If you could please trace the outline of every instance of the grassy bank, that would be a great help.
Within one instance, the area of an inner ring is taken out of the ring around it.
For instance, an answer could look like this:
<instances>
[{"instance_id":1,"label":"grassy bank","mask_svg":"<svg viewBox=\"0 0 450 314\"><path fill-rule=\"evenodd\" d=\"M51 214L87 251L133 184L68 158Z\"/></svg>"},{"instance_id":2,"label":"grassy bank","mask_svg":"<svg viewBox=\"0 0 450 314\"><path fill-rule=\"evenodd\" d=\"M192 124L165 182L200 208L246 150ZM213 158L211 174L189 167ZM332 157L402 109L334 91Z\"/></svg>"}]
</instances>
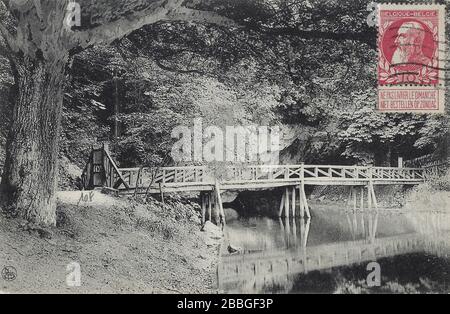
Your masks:
<instances>
[{"instance_id":1,"label":"grassy bank","mask_svg":"<svg viewBox=\"0 0 450 314\"><path fill-rule=\"evenodd\" d=\"M445 176L437 177L430 179L424 184L417 186L408 193L405 198L405 209L427 210L443 212L450 212L450 169Z\"/></svg>"},{"instance_id":2,"label":"grassy bank","mask_svg":"<svg viewBox=\"0 0 450 314\"><path fill-rule=\"evenodd\" d=\"M327 205L335 205L337 204L345 208L354 206L351 203L347 204L349 195L349 187L341 186L323 186L325 187L317 186L312 192L310 196L311 201L316 204ZM374 187L375 193L377 198L377 202L380 208L397 208L402 207L405 203L405 197L412 187L397 185L391 185L383 186L379 185ZM360 203L360 189L357 187L357 207ZM364 189L364 198L365 206L367 206L367 189Z\"/></svg>"},{"instance_id":3,"label":"grassy bank","mask_svg":"<svg viewBox=\"0 0 450 314\"><path fill-rule=\"evenodd\" d=\"M0 267L13 266L17 271L17 278L13 281L0 280L0 292L70 293L214 293L216 288L216 281L215 277L219 246L221 240L220 233L213 230L207 233L200 231L199 207L181 198L168 198L165 205L151 198L147 202L139 201L129 198L116 198L96 191L92 196L80 201L81 192L63 192L59 195L58 218L57 228L43 229L9 217L3 212L0 216ZM65 283L68 274L67 265L74 261L81 265L81 287L70 287Z\"/></svg>"}]
</instances>

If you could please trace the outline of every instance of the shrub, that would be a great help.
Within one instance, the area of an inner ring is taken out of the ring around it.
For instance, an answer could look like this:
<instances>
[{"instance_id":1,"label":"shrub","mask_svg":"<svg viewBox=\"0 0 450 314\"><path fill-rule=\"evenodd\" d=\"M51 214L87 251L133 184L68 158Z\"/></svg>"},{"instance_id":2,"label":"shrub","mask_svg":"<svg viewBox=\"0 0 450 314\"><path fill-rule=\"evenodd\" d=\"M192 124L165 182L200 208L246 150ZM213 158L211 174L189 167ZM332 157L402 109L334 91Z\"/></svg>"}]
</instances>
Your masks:
<instances>
[{"instance_id":1,"label":"shrub","mask_svg":"<svg viewBox=\"0 0 450 314\"><path fill-rule=\"evenodd\" d=\"M434 189L440 191L450 191L450 169L449 169L444 176L440 176L432 177L429 181L429 185Z\"/></svg>"}]
</instances>

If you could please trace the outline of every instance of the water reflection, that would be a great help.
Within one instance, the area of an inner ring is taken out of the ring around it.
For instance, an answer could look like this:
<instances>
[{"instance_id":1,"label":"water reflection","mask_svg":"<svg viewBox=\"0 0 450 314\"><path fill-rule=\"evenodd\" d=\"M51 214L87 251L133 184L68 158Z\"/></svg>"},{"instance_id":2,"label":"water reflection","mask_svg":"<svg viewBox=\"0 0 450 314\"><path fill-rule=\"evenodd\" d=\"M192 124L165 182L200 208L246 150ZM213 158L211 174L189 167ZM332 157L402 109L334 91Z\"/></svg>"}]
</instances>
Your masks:
<instances>
[{"instance_id":1,"label":"water reflection","mask_svg":"<svg viewBox=\"0 0 450 314\"><path fill-rule=\"evenodd\" d=\"M307 244L309 231L310 227L311 219L299 219L279 218L279 223L281 232L284 237L283 238L284 247L287 248L302 246L302 247L306 247ZM297 225L299 226L299 230L297 232Z\"/></svg>"},{"instance_id":2,"label":"water reflection","mask_svg":"<svg viewBox=\"0 0 450 314\"><path fill-rule=\"evenodd\" d=\"M230 243L241 248L241 253L233 255L223 254L218 273L219 288L226 292L248 293L275 292L291 292L298 279L298 274L307 274L314 271L333 273L336 268L367 263L376 260L409 254L424 253L448 259L449 247L450 215L446 213L429 212L421 211L405 213L397 210L376 212L338 211L333 212L316 210L316 216L312 219L279 219L278 223L270 218L254 218L238 220L227 226Z\"/></svg>"},{"instance_id":3,"label":"water reflection","mask_svg":"<svg viewBox=\"0 0 450 314\"><path fill-rule=\"evenodd\" d=\"M362 213L358 214L357 212L346 212L345 214L349 229L353 240L361 239L365 239L371 242L375 241L378 224L379 212L371 213L366 213L368 214Z\"/></svg>"}]
</instances>

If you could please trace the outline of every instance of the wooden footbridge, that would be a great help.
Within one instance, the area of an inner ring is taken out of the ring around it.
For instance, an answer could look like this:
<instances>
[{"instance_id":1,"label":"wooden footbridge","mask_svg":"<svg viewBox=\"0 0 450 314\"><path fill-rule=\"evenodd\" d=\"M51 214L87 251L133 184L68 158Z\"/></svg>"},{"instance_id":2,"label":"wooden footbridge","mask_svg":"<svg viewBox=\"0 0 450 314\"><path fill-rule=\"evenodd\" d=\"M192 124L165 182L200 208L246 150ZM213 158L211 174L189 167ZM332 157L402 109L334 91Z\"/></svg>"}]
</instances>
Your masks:
<instances>
[{"instance_id":1,"label":"wooden footbridge","mask_svg":"<svg viewBox=\"0 0 450 314\"><path fill-rule=\"evenodd\" d=\"M349 197L357 207L356 194L359 187L361 199L367 198L368 207L377 207L374 186L398 184L403 185L416 185L422 183L427 178L429 171L423 168L405 168L357 166L321 165L259 165L229 166L219 172L210 169L206 166L192 166L145 168L119 168L111 157L105 147L91 151L91 155L82 175L82 188L88 190L97 187L108 187L124 194L138 193L161 194L169 192L200 192L203 209L211 220L212 207L216 208L221 220L225 219L222 206L221 193L228 190L248 190L278 188L285 188L280 205L280 216L299 216L309 215L309 209L305 191L305 185L334 185L351 187Z\"/></svg>"}]
</instances>

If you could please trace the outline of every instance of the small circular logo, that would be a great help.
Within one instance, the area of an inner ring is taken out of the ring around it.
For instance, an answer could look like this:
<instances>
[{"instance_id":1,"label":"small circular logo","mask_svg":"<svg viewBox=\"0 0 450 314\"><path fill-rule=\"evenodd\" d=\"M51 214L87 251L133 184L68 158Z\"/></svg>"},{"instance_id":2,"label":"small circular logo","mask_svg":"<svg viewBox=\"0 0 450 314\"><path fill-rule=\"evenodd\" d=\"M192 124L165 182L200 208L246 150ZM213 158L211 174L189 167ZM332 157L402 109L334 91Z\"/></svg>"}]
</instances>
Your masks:
<instances>
[{"instance_id":1,"label":"small circular logo","mask_svg":"<svg viewBox=\"0 0 450 314\"><path fill-rule=\"evenodd\" d=\"M12 266L7 266L2 269L1 274L2 278L6 281L14 281L17 277L17 270Z\"/></svg>"}]
</instances>

